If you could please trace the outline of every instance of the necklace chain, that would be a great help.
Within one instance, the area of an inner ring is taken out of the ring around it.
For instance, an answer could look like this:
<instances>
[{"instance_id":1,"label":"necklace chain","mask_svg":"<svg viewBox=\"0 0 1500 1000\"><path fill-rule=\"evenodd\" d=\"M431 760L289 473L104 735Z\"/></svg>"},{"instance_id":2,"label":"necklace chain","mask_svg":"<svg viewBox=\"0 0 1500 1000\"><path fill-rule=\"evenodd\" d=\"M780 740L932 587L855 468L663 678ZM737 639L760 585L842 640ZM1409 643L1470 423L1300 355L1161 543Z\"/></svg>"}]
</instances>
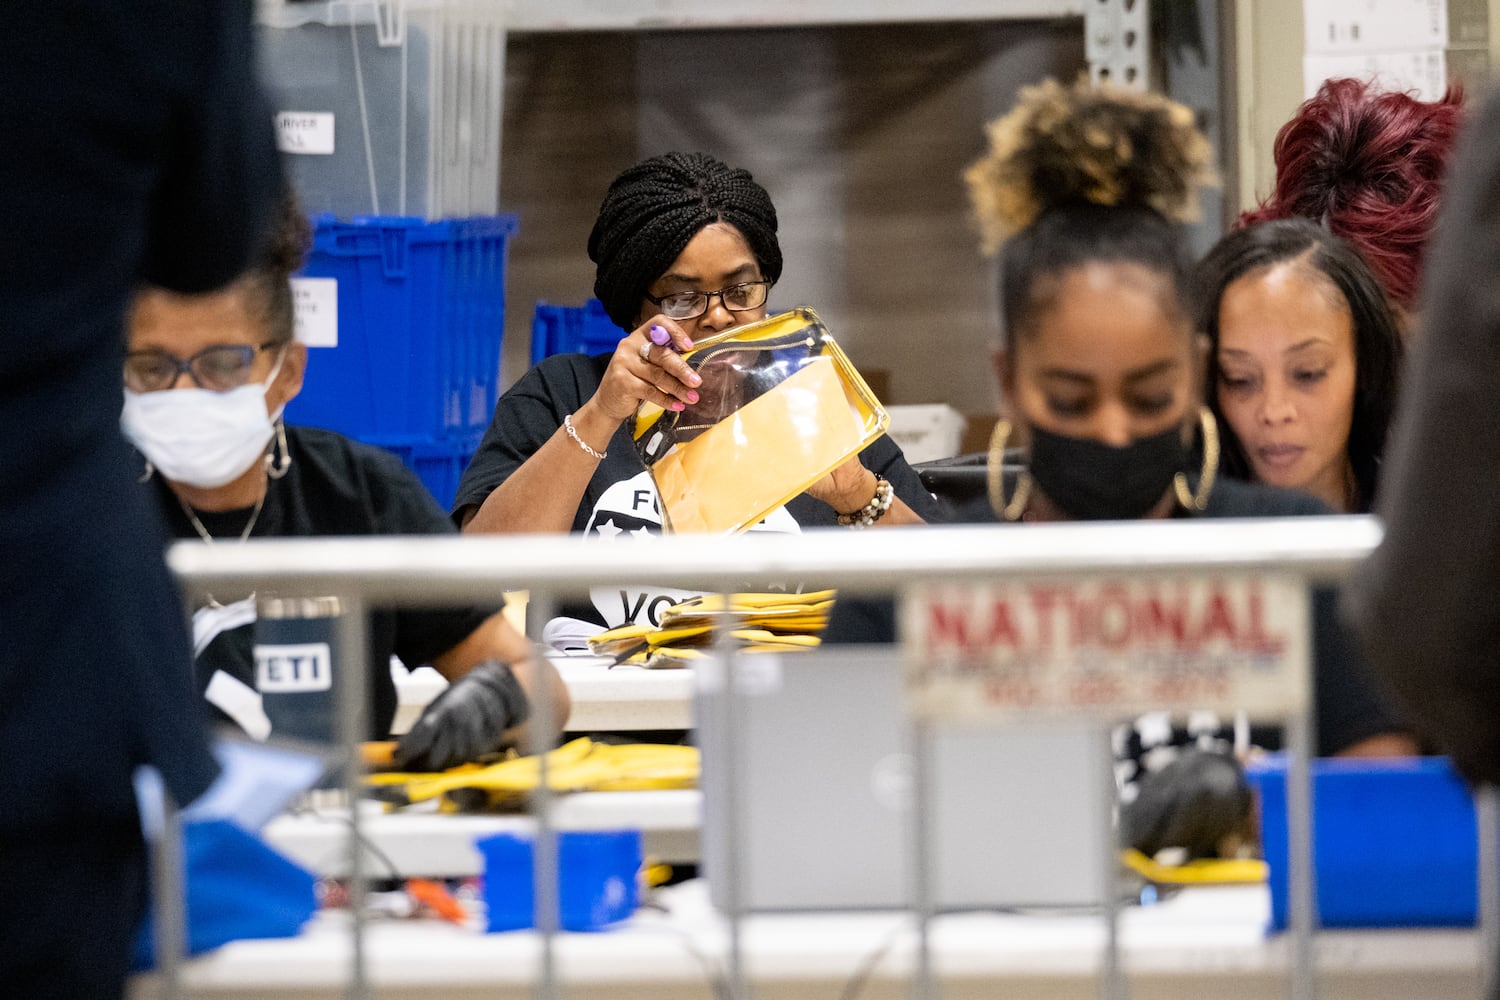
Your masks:
<instances>
[{"instance_id":1,"label":"necklace chain","mask_svg":"<svg viewBox=\"0 0 1500 1000\"><path fill-rule=\"evenodd\" d=\"M174 492L176 498L187 519L198 535L206 543L213 544L215 540L190 505ZM240 533L237 543L243 543L248 539L263 509L269 489L269 482L258 499L245 526ZM209 607L217 609L224 606L210 593L205 593ZM254 600L256 594L252 591L247 600Z\"/></svg>"}]
</instances>

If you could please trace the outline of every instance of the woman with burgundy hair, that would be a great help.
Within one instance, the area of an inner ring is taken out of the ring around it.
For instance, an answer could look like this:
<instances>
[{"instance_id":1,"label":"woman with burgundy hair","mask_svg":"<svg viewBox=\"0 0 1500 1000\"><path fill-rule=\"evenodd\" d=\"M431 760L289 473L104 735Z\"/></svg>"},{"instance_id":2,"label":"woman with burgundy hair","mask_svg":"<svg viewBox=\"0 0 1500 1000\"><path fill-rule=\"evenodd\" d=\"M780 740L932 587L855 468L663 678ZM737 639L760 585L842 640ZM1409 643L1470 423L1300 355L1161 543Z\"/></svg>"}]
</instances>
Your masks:
<instances>
[{"instance_id":1,"label":"woman with burgundy hair","mask_svg":"<svg viewBox=\"0 0 1500 1000\"><path fill-rule=\"evenodd\" d=\"M1373 271L1409 329L1408 319L1415 310L1427 243L1435 222L1447 167L1463 117L1463 90L1452 86L1439 101L1424 102L1406 93L1382 91L1377 85L1357 79L1328 79L1280 130L1274 145L1275 189L1258 208L1241 216L1240 226L1276 219L1307 217L1352 244Z\"/></svg>"}]
</instances>

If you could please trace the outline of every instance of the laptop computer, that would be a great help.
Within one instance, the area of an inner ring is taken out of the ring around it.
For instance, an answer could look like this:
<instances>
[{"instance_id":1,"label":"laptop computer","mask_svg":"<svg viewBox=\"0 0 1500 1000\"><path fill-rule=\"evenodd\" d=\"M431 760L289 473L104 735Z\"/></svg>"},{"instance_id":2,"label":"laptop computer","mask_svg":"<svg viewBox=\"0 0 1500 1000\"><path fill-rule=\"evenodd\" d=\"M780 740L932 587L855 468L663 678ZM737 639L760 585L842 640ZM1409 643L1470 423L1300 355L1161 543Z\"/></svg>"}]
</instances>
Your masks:
<instances>
[{"instance_id":1,"label":"laptop computer","mask_svg":"<svg viewBox=\"0 0 1500 1000\"><path fill-rule=\"evenodd\" d=\"M739 902L751 911L893 908L913 906L912 732L904 706L902 653L895 647L843 646L787 655L761 654L736 657L737 697L728 715L721 670L701 668L695 706L704 790L703 866L715 904L725 908L730 898L730 811L737 812ZM1109 809L1103 792L1111 771L1107 735L1095 724L1070 721L991 728L949 725L934 728L928 793L934 902L939 910L1098 906L1103 898L1105 860L1102 840ZM734 739L739 782L731 793L725 735Z\"/></svg>"}]
</instances>

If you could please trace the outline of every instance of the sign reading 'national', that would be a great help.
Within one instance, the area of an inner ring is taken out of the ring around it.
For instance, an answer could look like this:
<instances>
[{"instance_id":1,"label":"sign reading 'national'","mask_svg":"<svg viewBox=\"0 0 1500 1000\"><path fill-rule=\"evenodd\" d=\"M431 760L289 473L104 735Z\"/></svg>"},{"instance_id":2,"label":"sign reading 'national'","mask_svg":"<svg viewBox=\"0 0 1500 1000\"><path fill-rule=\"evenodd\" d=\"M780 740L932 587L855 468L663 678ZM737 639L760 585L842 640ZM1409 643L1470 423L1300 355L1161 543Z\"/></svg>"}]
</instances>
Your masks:
<instances>
[{"instance_id":1,"label":"sign reading 'national'","mask_svg":"<svg viewBox=\"0 0 1500 1000\"><path fill-rule=\"evenodd\" d=\"M904 595L903 628L909 663L909 690L914 711L929 718L1043 713L1118 716L1156 709L1244 710L1257 717L1278 718L1302 711L1307 703L1309 596L1302 580L1281 575L1213 574L1079 580L915 586Z\"/></svg>"}]
</instances>

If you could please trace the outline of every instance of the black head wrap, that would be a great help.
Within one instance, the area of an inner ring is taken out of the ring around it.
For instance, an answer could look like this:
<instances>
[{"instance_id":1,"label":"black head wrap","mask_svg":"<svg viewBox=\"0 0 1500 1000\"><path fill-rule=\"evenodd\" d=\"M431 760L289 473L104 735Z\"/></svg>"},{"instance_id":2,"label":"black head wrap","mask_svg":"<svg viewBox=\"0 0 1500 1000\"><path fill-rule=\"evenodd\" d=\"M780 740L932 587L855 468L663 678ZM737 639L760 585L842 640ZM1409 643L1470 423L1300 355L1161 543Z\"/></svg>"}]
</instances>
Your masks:
<instances>
[{"instance_id":1,"label":"black head wrap","mask_svg":"<svg viewBox=\"0 0 1500 1000\"><path fill-rule=\"evenodd\" d=\"M647 159L618 175L607 192L588 242L589 257L596 265L595 294L612 320L625 331L635 327L645 294L700 230L717 221L731 224L744 236L766 280L777 281L782 269L775 210L768 194L745 169L732 168L705 153L671 153Z\"/></svg>"}]
</instances>

